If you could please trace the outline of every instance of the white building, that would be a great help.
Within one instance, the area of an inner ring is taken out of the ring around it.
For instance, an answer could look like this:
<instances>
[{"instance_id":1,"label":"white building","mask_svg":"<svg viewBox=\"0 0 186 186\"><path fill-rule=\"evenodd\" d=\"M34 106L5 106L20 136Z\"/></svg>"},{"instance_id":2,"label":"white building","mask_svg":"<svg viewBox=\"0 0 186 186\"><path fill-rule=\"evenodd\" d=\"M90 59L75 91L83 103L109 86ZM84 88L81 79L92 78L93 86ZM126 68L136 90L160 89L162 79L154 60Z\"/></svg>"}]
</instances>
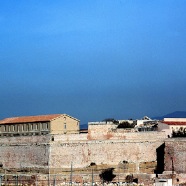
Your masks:
<instances>
[{"instance_id":1,"label":"white building","mask_svg":"<svg viewBox=\"0 0 186 186\"><path fill-rule=\"evenodd\" d=\"M164 120L159 122L158 125L158 131L162 131L166 132L167 135L172 136L173 131L177 131L181 129L182 128L184 130L186 130L186 118L164 118Z\"/></svg>"}]
</instances>

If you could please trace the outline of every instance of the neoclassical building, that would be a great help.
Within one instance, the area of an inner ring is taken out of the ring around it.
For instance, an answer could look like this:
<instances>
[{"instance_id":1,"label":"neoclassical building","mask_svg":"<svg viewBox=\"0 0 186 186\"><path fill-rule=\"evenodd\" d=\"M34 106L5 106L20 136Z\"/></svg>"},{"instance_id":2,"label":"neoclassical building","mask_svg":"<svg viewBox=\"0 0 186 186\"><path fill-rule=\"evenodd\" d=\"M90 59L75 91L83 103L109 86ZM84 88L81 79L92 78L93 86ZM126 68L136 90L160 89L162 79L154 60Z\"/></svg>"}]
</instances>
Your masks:
<instances>
[{"instance_id":1,"label":"neoclassical building","mask_svg":"<svg viewBox=\"0 0 186 186\"><path fill-rule=\"evenodd\" d=\"M6 118L0 121L0 136L8 136L37 135L54 134L79 133L80 128L79 125L80 121L77 119L66 114L53 114L49 115L45 115L31 116L16 117Z\"/></svg>"}]
</instances>

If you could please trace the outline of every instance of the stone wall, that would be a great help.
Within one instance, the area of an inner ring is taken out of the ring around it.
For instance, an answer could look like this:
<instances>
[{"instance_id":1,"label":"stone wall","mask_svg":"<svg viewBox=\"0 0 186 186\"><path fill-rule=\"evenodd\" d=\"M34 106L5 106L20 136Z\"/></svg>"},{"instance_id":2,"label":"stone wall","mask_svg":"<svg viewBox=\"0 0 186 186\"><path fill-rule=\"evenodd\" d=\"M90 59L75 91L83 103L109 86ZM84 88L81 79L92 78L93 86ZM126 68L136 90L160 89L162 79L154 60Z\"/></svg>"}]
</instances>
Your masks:
<instances>
[{"instance_id":1,"label":"stone wall","mask_svg":"<svg viewBox=\"0 0 186 186\"><path fill-rule=\"evenodd\" d=\"M156 168L157 162L156 149L163 144L163 140L148 140L97 140L87 141L61 142L58 141L51 144L50 157L50 165L51 169L54 169L63 171L66 169L70 168L72 162L74 169L84 169L89 168L93 163L96 169L113 168L118 169L122 169L123 172L139 173L153 173Z\"/></svg>"},{"instance_id":2,"label":"stone wall","mask_svg":"<svg viewBox=\"0 0 186 186\"><path fill-rule=\"evenodd\" d=\"M156 150L164 143L164 133L151 132L133 133L124 133L121 131L112 132L109 139L99 139L100 135L96 136L96 132L94 136L96 139L89 139L89 134L77 134L55 135L31 136L7 137L1 138L0 145L0 165L2 165L1 169L27 169L42 172L41 169L47 171L50 167L50 171L60 171L58 172L70 171L71 163L73 164L73 168L80 171L90 169L92 164L97 171L108 168L113 168L124 173L153 173L157 165L157 154Z\"/></svg>"},{"instance_id":3,"label":"stone wall","mask_svg":"<svg viewBox=\"0 0 186 186\"><path fill-rule=\"evenodd\" d=\"M111 139L109 140L122 139L120 140L126 139L130 139L128 140L135 139L143 140L146 139L163 139L167 138L167 134L164 132L157 132L153 131L145 132L141 132L135 131L135 129L134 128L130 129L127 129L117 128L118 125L111 122L89 122L88 128L88 132L87 139L90 140L106 140Z\"/></svg>"},{"instance_id":4,"label":"stone wall","mask_svg":"<svg viewBox=\"0 0 186 186\"><path fill-rule=\"evenodd\" d=\"M57 135L52 135L53 139L53 141L58 142L66 142L81 141L86 141L87 139L87 133L83 133L79 134L69 134L59 135L61 134Z\"/></svg>"},{"instance_id":5,"label":"stone wall","mask_svg":"<svg viewBox=\"0 0 186 186\"><path fill-rule=\"evenodd\" d=\"M53 135L53 137L54 141L63 142L82 141L86 141L103 140L135 140L140 141L152 139L151 140L163 139L167 138L167 136L165 132L157 132L153 131L145 132L126 132L126 130L122 129L118 129L114 131L109 131L104 133L96 132L91 132L89 131L87 135L87 133L75 134L57 135Z\"/></svg>"},{"instance_id":6,"label":"stone wall","mask_svg":"<svg viewBox=\"0 0 186 186\"><path fill-rule=\"evenodd\" d=\"M57 135L29 136L7 137L2 137L0 141L0 173L4 173L6 171L10 173L19 172L25 172L29 171L33 173L47 173L47 171L54 174L59 173L70 176L71 164L72 166L74 175L77 174L91 175L93 169L95 174L99 175L103 169L114 168L114 174L118 175L116 179L121 178L121 175L136 174L140 175L144 173L152 174L158 170L162 170L165 169L165 172L169 178L177 173L173 182L186 182L186 138L164 138L164 133L150 132L125 133L121 131L113 131L109 138L104 138L100 139L100 133L97 137L95 132L94 134L94 138L90 139L90 134L75 134Z\"/></svg>"},{"instance_id":7,"label":"stone wall","mask_svg":"<svg viewBox=\"0 0 186 186\"><path fill-rule=\"evenodd\" d=\"M0 143L1 147L3 145L20 144L24 144L31 143L31 144L38 143L48 143L50 140L50 135L40 135L36 136L33 135L29 136L20 136L12 137L14 136L10 137L1 137L0 139Z\"/></svg>"},{"instance_id":8,"label":"stone wall","mask_svg":"<svg viewBox=\"0 0 186 186\"><path fill-rule=\"evenodd\" d=\"M186 138L170 138L172 139L167 139L165 142L165 171L175 171L177 173L186 173Z\"/></svg>"},{"instance_id":9,"label":"stone wall","mask_svg":"<svg viewBox=\"0 0 186 186\"><path fill-rule=\"evenodd\" d=\"M29 136L9 137L2 137L0 141L0 163L1 167L0 168L0 172L2 172L6 170L15 172L18 171L28 171L32 170L33 172L36 171L40 171L48 169L49 147L49 143L50 136L46 135L47 136Z\"/></svg>"},{"instance_id":10,"label":"stone wall","mask_svg":"<svg viewBox=\"0 0 186 186\"><path fill-rule=\"evenodd\" d=\"M97 134L95 131L93 132L89 130L88 134L87 136L88 140L119 140L117 139L124 140L145 140L152 139L156 140L159 139L163 139L167 138L167 136L165 132L156 132L152 131L146 132L127 132L126 130L122 129L116 129L118 130L107 131L109 132L101 133L97 132Z\"/></svg>"}]
</instances>

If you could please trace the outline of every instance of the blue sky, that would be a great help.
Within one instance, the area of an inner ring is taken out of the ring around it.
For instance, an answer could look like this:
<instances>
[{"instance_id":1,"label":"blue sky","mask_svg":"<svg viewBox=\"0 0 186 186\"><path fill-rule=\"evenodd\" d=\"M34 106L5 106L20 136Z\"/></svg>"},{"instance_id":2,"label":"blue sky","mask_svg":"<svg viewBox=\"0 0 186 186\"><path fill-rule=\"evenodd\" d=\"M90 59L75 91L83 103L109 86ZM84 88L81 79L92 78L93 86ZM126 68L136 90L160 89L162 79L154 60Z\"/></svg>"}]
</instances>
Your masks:
<instances>
[{"instance_id":1,"label":"blue sky","mask_svg":"<svg viewBox=\"0 0 186 186\"><path fill-rule=\"evenodd\" d=\"M186 110L186 26L186 0L51 0L17 0L0 0L0 115L0 119L7 117L17 116L62 113L66 113L80 119L82 124L91 121L96 121L111 117L117 119L140 118L145 115L151 116L163 115L176 110Z\"/></svg>"}]
</instances>

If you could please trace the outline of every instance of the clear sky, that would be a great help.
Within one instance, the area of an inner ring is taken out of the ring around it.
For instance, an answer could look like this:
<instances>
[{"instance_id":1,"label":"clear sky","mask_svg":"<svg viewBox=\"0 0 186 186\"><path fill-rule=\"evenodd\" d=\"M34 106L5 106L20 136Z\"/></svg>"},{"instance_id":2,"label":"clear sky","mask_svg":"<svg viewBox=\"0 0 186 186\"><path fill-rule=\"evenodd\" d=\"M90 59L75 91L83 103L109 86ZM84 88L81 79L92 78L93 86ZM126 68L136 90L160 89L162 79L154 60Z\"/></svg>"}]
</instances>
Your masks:
<instances>
[{"instance_id":1,"label":"clear sky","mask_svg":"<svg viewBox=\"0 0 186 186\"><path fill-rule=\"evenodd\" d=\"M161 115L178 110L186 110L186 0L180 0L25 0L0 0L0 119L7 117L17 116L62 113L66 113L80 119L82 124L91 121L96 121L111 117L117 119L140 118L146 115L150 117Z\"/></svg>"}]
</instances>

